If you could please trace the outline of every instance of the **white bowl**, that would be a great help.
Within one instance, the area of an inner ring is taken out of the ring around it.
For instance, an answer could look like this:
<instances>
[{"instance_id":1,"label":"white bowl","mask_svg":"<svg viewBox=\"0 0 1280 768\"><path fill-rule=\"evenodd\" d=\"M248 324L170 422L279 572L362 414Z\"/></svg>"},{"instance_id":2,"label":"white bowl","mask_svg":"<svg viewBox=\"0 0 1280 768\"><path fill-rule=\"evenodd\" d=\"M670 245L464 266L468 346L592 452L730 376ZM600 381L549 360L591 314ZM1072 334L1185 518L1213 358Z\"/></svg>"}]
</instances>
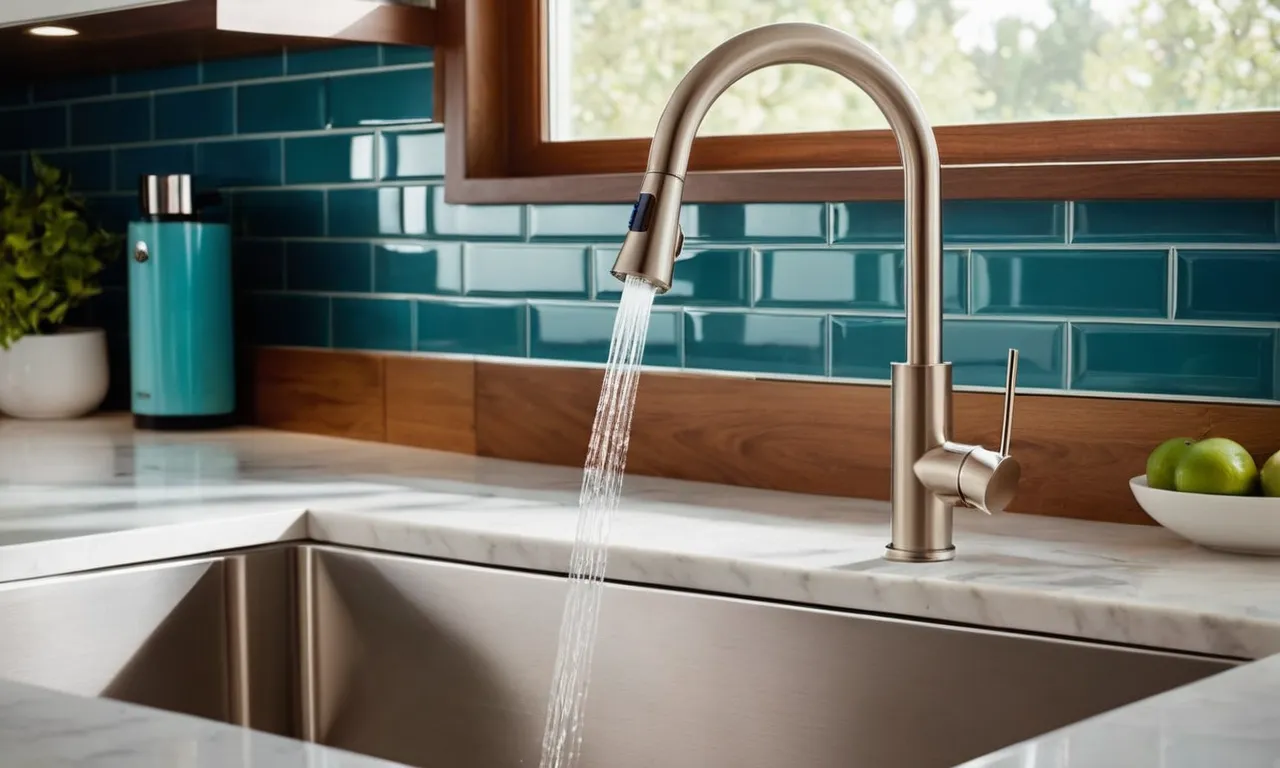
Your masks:
<instances>
[{"instance_id":1,"label":"white bowl","mask_svg":"<svg viewBox=\"0 0 1280 768\"><path fill-rule=\"evenodd\" d=\"M1140 506L1159 523L1186 538L1208 548L1240 554L1280 556L1280 498L1231 496L1187 493L1149 488L1145 475L1131 478L1130 486Z\"/></svg>"}]
</instances>

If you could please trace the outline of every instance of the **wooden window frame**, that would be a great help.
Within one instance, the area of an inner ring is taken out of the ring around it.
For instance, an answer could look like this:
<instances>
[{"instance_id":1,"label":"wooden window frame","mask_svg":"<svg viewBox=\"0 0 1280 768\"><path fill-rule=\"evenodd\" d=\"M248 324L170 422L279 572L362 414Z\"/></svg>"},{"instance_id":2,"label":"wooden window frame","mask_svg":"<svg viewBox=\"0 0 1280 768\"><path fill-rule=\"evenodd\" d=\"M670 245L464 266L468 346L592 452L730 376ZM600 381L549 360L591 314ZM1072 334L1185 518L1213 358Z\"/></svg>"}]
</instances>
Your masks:
<instances>
[{"instance_id":1,"label":"wooden window frame","mask_svg":"<svg viewBox=\"0 0 1280 768\"><path fill-rule=\"evenodd\" d=\"M1280 109L1254 112L950 126L935 128L943 164L943 195L953 199L1280 198ZM443 95L447 161L446 200L462 203L559 202L632 202L647 158L648 140L630 139L553 142L547 140L543 0L439 0L443 29L437 76ZM903 182L896 146L886 129L759 136L709 136L695 141L684 198L700 202L748 202L901 199Z\"/></svg>"}]
</instances>

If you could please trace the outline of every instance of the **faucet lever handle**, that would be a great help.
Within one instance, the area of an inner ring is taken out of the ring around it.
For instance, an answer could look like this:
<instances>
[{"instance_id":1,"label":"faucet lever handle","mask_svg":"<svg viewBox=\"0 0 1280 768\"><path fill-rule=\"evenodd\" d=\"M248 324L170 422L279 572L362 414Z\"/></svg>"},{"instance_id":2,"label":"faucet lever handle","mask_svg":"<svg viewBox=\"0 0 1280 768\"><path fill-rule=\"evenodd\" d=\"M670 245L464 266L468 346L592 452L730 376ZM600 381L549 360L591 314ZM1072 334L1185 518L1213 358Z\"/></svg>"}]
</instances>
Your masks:
<instances>
[{"instance_id":1,"label":"faucet lever handle","mask_svg":"<svg viewBox=\"0 0 1280 768\"><path fill-rule=\"evenodd\" d=\"M1010 348L1008 352L1001 435L999 446L999 455L1006 456L1010 455L1010 448L1019 355L1019 351L1015 348Z\"/></svg>"}]
</instances>

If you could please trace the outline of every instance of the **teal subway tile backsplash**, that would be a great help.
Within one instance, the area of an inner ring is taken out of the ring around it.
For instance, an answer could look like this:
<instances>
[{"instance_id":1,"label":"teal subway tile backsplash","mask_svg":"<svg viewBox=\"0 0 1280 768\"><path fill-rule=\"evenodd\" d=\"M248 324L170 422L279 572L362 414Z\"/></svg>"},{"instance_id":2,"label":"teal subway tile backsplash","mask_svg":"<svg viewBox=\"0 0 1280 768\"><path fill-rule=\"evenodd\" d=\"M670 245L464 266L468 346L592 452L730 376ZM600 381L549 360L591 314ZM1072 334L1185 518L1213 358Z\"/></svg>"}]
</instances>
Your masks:
<instances>
[{"instance_id":1,"label":"teal subway tile backsplash","mask_svg":"<svg viewBox=\"0 0 1280 768\"><path fill-rule=\"evenodd\" d=\"M434 63L431 49L360 46L207 62L157 71L105 73L75 80L0 87L0 173L20 181L33 152L71 172L92 213L116 231L137 215L136 179L142 173L195 171L198 185L221 188L234 226L234 262L247 338L258 344L527 358L599 364L606 359L621 284L609 272L627 228L631 203L459 205L444 200L445 128L432 121ZM1221 397L1277 402L1280 358L1280 211L1275 200L1149 201L945 201L943 208L944 353L958 386L1000 387L1008 347L1021 349L1021 386L1038 390L1192 398ZM902 203L816 201L792 204L688 204L680 216L687 240L668 292L656 298L645 363L673 368L888 382L889 364L905 358ZM121 259L103 275L107 291L83 317L110 327L116 363L125 364L126 263Z\"/></svg>"},{"instance_id":2,"label":"teal subway tile backsplash","mask_svg":"<svg viewBox=\"0 0 1280 768\"><path fill-rule=\"evenodd\" d=\"M412 324L413 302L402 300L359 298L333 298L332 303L332 343L335 348L392 351L409 351L413 349Z\"/></svg>"},{"instance_id":3,"label":"teal subway tile backsplash","mask_svg":"<svg viewBox=\"0 0 1280 768\"><path fill-rule=\"evenodd\" d=\"M72 104L70 108L70 144L75 145L102 145L141 142L152 139L152 100L150 96L91 101Z\"/></svg>"},{"instance_id":4,"label":"teal subway tile backsplash","mask_svg":"<svg viewBox=\"0 0 1280 768\"><path fill-rule=\"evenodd\" d=\"M480 354L524 358L527 354L527 305L524 301L472 302L441 300L439 301L418 301L416 351L458 354Z\"/></svg>"},{"instance_id":5,"label":"teal subway tile backsplash","mask_svg":"<svg viewBox=\"0 0 1280 768\"><path fill-rule=\"evenodd\" d=\"M329 297L300 294L276 293L255 293L252 302L252 336L257 344L266 345L317 347L330 347L330 301Z\"/></svg>"},{"instance_id":6,"label":"teal subway tile backsplash","mask_svg":"<svg viewBox=\"0 0 1280 768\"><path fill-rule=\"evenodd\" d=\"M280 186L284 181L282 173L282 140L277 138L234 140L198 143L195 147L196 172L201 183L209 183L221 187L269 187Z\"/></svg>"},{"instance_id":7,"label":"teal subway tile backsplash","mask_svg":"<svg viewBox=\"0 0 1280 768\"><path fill-rule=\"evenodd\" d=\"M1177 250L1177 318L1208 320L1280 322L1280 248L1273 250Z\"/></svg>"},{"instance_id":8,"label":"teal subway tile backsplash","mask_svg":"<svg viewBox=\"0 0 1280 768\"><path fill-rule=\"evenodd\" d=\"M310 241L294 241L287 244L285 270L287 290L311 291L369 293L373 290L372 279L372 247L366 243Z\"/></svg>"},{"instance_id":9,"label":"teal subway tile backsplash","mask_svg":"<svg viewBox=\"0 0 1280 768\"><path fill-rule=\"evenodd\" d=\"M972 253L974 313L986 315L1040 315L1164 317L1168 314L1169 250L988 250L975 248Z\"/></svg>"},{"instance_id":10,"label":"teal subway tile backsplash","mask_svg":"<svg viewBox=\"0 0 1280 768\"><path fill-rule=\"evenodd\" d=\"M113 94L114 83L111 75L51 80L33 83L31 89L31 95L34 102L64 101L74 99Z\"/></svg>"},{"instance_id":11,"label":"teal subway tile backsplash","mask_svg":"<svg viewBox=\"0 0 1280 768\"><path fill-rule=\"evenodd\" d=\"M243 290L283 290L285 286L285 240L260 240L240 239L235 242L233 250L236 282ZM121 259L116 264L124 264L125 260Z\"/></svg>"},{"instance_id":12,"label":"teal subway tile backsplash","mask_svg":"<svg viewBox=\"0 0 1280 768\"><path fill-rule=\"evenodd\" d=\"M372 133L309 136L285 140L285 180L290 184L334 183L360 181L373 181L375 173L375 156L374 151L376 136Z\"/></svg>"},{"instance_id":13,"label":"teal subway tile backsplash","mask_svg":"<svg viewBox=\"0 0 1280 768\"><path fill-rule=\"evenodd\" d=\"M113 187L112 152L104 150L89 150L85 151L55 152L40 153L41 159L68 174L76 190L84 192L95 192L110 191Z\"/></svg>"},{"instance_id":14,"label":"teal subway tile backsplash","mask_svg":"<svg viewBox=\"0 0 1280 768\"><path fill-rule=\"evenodd\" d=\"M234 133L233 108L234 92L229 86L183 91L155 96L155 137L160 140L185 139L210 136L222 136Z\"/></svg>"},{"instance_id":15,"label":"teal subway tile backsplash","mask_svg":"<svg viewBox=\"0 0 1280 768\"><path fill-rule=\"evenodd\" d=\"M826 243L827 237L828 205L817 203L776 204L702 204L685 204L682 210L681 225L687 243L711 242L724 243L790 242L797 243ZM618 230L619 237L626 234L625 220L621 220Z\"/></svg>"},{"instance_id":16,"label":"teal subway tile backsplash","mask_svg":"<svg viewBox=\"0 0 1280 768\"><path fill-rule=\"evenodd\" d=\"M139 187L139 177L145 174L189 174L195 171L195 155L194 146L183 144L132 147L119 150L115 153L115 190L122 192L137 191Z\"/></svg>"},{"instance_id":17,"label":"teal subway tile backsplash","mask_svg":"<svg viewBox=\"0 0 1280 768\"><path fill-rule=\"evenodd\" d=\"M686 366L696 368L821 376L826 373L827 322L825 317L819 315L696 311L686 309L684 327Z\"/></svg>"},{"instance_id":18,"label":"teal subway tile backsplash","mask_svg":"<svg viewBox=\"0 0 1280 768\"><path fill-rule=\"evenodd\" d=\"M279 76L284 74L284 56L281 52L268 55L231 59L204 61L200 65L202 83L218 83L249 80Z\"/></svg>"},{"instance_id":19,"label":"teal subway tile backsplash","mask_svg":"<svg viewBox=\"0 0 1280 768\"><path fill-rule=\"evenodd\" d=\"M0 151L35 150L66 146L68 141L67 126L67 107L63 105L54 105L18 109L7 111L0 117Z\"/></svg>"},{"instance_id":20,"label":"teal subway tile backsplash","mask_svg":"<svg viewBox=\"0 0 1280 768\"><path fill-rule=\"evenodd\" d=\"M1075 203L1074 242L1269 243L1279 242L1276 201L1239 200L1226 201L1083 201Z\"/></svg>"},{"instance_id":21,"label":"teal subway tile backsplash","mask_svg":"<svg viewBox=\"0 0 1280 768\"><path fill-rule=\"evenodd\" d=\"M393 181L443 178L445 173L444 158L444 134L442 130L423 130L384 131L380 137L378 165L380 169L380 179Z\"/></svg>"},{"instance_id":22,"label":"teal subway tile backsplash","mask_svg":"<svg viewBox=\"0 0 1280 768\"><path fill-rule=\"evenodd\" d=\"M274 190L238 192L233 195L234 230L237 235L255 237L318 237L324 234L325 205L324 192L311 190Z\"/></svg>"},{"instance_id":23,"label":"teal subway tile backsplash","mask_svg":"<svg viewBox=\"0 0 1280 768\"><path fill-rule=\"evenodd\" d=\"M200 82L200 67L197 63L167 68L118 73L115 78L115 92L126 93L160 90L195 85Z\"/></svg>"},{"instance_id":24,"label":"teal subway tile backsplash","mask_svg":"<svg viewBox=\"0 0 1280 768\"><path fill-rule=\"evenodd\" d=\"M943 240L948 244L1047 243L1065 242L1067 203L1053 201L1028 201L950 200L943 203ZM904 238L904 208L902 202L875 202L834 203L833 237L835 243L876 244L882 243L901 244Z\"/></svg>"},{"instance_id":25,"label":"teal subway tile backsplash","mask_svg":"<svg viewBox=\"0 0 1280 768\"><path fill-rule=\"evenodd\" d=\"M1140 392L1175 395L1203 395L1245 398L1275 398L1276 328L1229 328L1202 326L1133 325L1080 323L1072 326L1073 387L1104 392Z\"/></svg>"},{"instance_id":26,"label":"teal subway tile backsplash","mask_svg":"<svg viewBox=\"0 0 1280 768\"><path fill-rule=\"evenodd\" d=\"M398 124L429 121L432 117L433 97L433 79L430 72L420 69L404 69L329 78L329 125L336 128Z\"/></svg>"},{"instance_id":27,"label":"teal subway tile backsplash","mask_svg":"<svg viewBox=\"0 0 1280 768\"><path fill-rule=\"evenodd\" d=\"M1011 347L1020 349L1019 386L1054 389L1066 387L1064 364L1065 323L947 319L944 323L943 358L953 364L953 382L963 386L1003 386L1007 351ZM832 318L832 374L841 377L888 380L891 363L905 360L905 320L897 318L838 316Z\"/></svg>"},{"instance_id":28,"label":"teal subway tile backsplash","mask_svg":"<svg viewBox=\"0 0 1280 768\"><path fill-rule=\"evenodd\" d=\"M655 303L661 305L680 305L699 306L714 305L745 306L749 304L750 250L739 248L692 247L683 250L680 257L680 266L674 275L670 290L655 297ZM594 249L595 294L598 299L616 301L621 297L623 283L609 272L620 250L616 247L602 246Z\"/></svg>"},{"instance_id":29,"label":"teal subway tile backsplash","mask_svg":"<svg viewBox=\"0 0 1280 768\"><path fill-rule=\"evenodd\" d=\"M326 121L326 81L322 77L292 81L281 81L238 87L236 97L237 133L281 132L324 129Z\"/></svg>"},{"instance_id":30,"label":"teal subway tile backsplash","mask_svg":"<svg viewBox=\"0 0 1280 768\"><path fill-rule=\"evenodd\" d=\"M588 299L590 290L590 253L588 248L568 246L473 244L465 249L464 292L469 296L525 296L534 298Z\"/></svg>"},{"instance_id":31,"label":"teal subway tile backsplash","mask_svg":"<svg viewBox=\"0 0 1280 768\"><path fill-rule=\"evenodd\" d=\"M901 247L849 250L835 248L773 249L757 251L754 264L755 305L762 307L853 309L899 312L904 311L904 254ZM944 251L944 312L963 313L967 304L967 256L963 251Z\"/></svg>"},{"instance_id":32,"label":"teal subway tile backsplash","mask_svg":"<svg viewBox=\"0 0 1280 768\"><path fill-rule=\"evenodd\" d=\"M616 310L612 304L543 304L535 302L530 305L530 356L535 357L603 364L607 360ZM644 355L645 365L679 367L681 358L681 342L680 315L678 311L655 309L650 316Z\"/></svg>"},{"instance_id":33,"label":"teal subway tile backsplash","mask_svg":"<svg viewBox=\"0 0 1280 768\"><path fill-rule=\"evenodd\" d=\"M285 51L285 70L288 75L295 75L334 72L350 69L372 68L380 65L380 54L379 47L375 45L362 45L297 51Z\"/></svg>"},{"instance_id":34,"label":"teal subway tile backsplash","mask_svg":"<svg viewBox=\"0 0 1280 768\"><path fill-rule=\"evenodd\" d=\"M406 243L379 244L374 246L373 288L374 292L444 296L459 296L463 290L463 245L459 243Z\"/></svg>"}]
</instances>

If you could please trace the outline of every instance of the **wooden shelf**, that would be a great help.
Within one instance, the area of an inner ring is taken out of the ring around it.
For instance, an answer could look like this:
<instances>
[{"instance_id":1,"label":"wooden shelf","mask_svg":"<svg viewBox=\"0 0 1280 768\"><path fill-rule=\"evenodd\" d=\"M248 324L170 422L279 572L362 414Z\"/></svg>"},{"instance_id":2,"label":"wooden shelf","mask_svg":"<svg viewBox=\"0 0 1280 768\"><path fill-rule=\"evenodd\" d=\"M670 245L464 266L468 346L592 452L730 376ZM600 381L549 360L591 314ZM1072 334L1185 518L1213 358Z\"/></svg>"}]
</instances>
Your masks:
<instances>
[{"instance_id":1,"label":"wooden shelf","mask_svg":"<svg viewBox=\"0 0 1280 768\"><path fill-rule=\"evenodd\" d=\"M430 8L359 0L186 0L78 17L60 22L79 30L79 35L67 38L32 37L23 25L0 29L0 81L16 78L27 81L79 74L174 65L198 60L242 56L277 51L282 47L320 47L357 42L405 45L434 45L437 41L436 11Z\"/></svg>"}]
</instances>

